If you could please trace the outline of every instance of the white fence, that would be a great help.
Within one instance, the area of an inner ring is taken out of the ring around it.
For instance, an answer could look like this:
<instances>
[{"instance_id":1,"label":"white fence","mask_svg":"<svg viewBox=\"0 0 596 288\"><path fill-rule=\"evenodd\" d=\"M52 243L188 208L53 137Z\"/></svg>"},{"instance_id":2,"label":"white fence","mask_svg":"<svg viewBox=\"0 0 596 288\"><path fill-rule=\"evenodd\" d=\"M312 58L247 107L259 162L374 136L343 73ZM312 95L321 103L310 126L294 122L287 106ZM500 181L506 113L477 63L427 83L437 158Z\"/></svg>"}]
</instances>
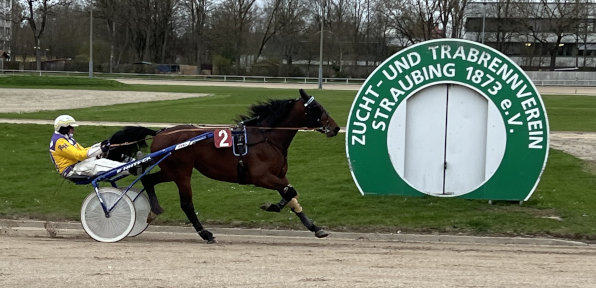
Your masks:
<instances>
[{"instance_id":1,"label":"white fence","mask_svg":"<svg viewBox=\"0 0 596 288\"><path fill-rule=\"evenodd\" d=\"M533 81L537 86L596 86L596 72L565 71L527 71L526 73Z\"/></svg>"},{"instance_id":2,"label":"white fence","mask_svg":"<svg viewBox=\"0 0 596 288\"><path fill-rule=\"evenodd\" d=\"M232 82L271 83L307 83L309 84L318 83L318 77L280 77L258 76L209 75L191 75L169 74L147 74L125 73L94 73L95 77L107 78L154 79L192 81L209 81ZM596 86L596 72L562 71L525 71L537 86ZM0 70L0 75L48 75L75 76L86 77L89 72L54 71L14 70ZM322 81L327 84L345 84L360 85L364 83L366 79L362 78L323 78Z\"/></svg>"}]
</instances>

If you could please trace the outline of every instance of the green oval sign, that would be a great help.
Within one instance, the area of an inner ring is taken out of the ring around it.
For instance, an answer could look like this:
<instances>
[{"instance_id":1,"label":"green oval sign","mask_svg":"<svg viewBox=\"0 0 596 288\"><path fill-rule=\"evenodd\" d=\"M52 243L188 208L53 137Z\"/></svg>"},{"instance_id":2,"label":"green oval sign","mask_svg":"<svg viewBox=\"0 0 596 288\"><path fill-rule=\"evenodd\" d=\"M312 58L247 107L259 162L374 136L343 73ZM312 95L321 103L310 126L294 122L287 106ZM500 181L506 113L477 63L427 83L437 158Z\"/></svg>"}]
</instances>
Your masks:
<instances>
[{"instance_id":1,"label":"green oval sign","mask_svg":"<svg viewBox=\"0 0 596 288\"><path fill-rule=\"evenodd\" d=\"M430 195L444 197L460 197L474 199L507 200L527 200L535 189L546 164L549 145L549 126L543 102L535 86L522 70L506 56L491 48L474 42L456 39L441 39L420 43L403 50L386 60L369 77L356 96L349 115L346 136L346 150L353 177L362 194Z\"/></svg>"}]
</instances>

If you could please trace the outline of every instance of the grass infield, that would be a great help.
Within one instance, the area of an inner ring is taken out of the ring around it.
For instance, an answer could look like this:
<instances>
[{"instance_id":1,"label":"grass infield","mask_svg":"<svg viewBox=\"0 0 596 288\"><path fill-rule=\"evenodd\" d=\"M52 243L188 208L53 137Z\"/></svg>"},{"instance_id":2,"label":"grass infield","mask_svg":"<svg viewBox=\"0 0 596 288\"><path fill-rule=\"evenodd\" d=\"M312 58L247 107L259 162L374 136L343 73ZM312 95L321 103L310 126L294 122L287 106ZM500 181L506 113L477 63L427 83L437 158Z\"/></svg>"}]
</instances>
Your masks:
<instances>
[{"instance_id":1,"label":"grass infield","mask_svg":"<svg viewBox=\"0 0 596 288\"><path fill-rule=\"evenodd\" d=\"M539 185L529 201L523 204L500 202L490 205L486 201L428 197L376 196L361 196L352 180L345 154L344 135L329 139L318 133L298 133L290 149L288 178L300 194L300 201L308 215L317 223L333 231L407 232L488 235L521 235L550 236L573 239L596 240L596 214L593 209L596 205L596 169L593 164L556 150L551 150L548 163ZM79 186L66 182L60 187L62 179L55 171L48 155L49 139L53 130L50 125L22 125L0 124L0 193L0 217L11 218L27 217L45 220L78 220L81 202L91 191L91 186ZM245 113L248 106L266 98L297 98L299 93L293 90L214 87L153 86L127 85L115 87L100 80L93 84L63 86L59 88L87 89L91 87L106 90L191 92L215 94L210 97L169 101L118 105L84 109L18 114L0 114L2 118L20 118L53 119L61 113L71 114L78 120L105 120L198 123L231 123L235 115ZM208 225L304 229L297 218L286 210L279 214L263 212L258 207L261 203L279 201L277 192L254 187L213 181L195 172L193 176L194 202L200 219ZM552 130L596 131L596 97L568 96L544 96ZM307 91L316 96L340 125L344 126L355 91ZM157 219L162 223L187 223L186 218L179 206L177 190L173 183L157 185L158 198L166 212ZM90 145L106 138L119 128L113 127L93 127L83 126L77 128L76 137L83 145ZM8 87L3 79L20 77L0 77L0 86ZM48 87L20 83L21 87Z\"/></svg>"}]
</instances>

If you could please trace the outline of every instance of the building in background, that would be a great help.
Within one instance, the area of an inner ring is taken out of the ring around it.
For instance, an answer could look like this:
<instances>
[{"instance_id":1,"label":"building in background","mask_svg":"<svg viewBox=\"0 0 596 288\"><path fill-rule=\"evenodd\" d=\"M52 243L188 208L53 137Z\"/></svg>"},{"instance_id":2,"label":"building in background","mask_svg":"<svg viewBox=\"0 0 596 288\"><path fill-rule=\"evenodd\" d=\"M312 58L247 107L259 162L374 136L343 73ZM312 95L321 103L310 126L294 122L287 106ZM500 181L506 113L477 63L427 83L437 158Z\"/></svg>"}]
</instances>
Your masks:
<instances>
[{"instance_id":1,"label":"building in background","mask_svg":"<svg viewBox=\"0 0 596 288\"><path fill-rule=\"evenodd\" d=\"M590 0L538 2L514 1L473 2L469 3L465 25L464 39L483 43L492 47L511 57L517 64L528 70L554 70L575 69L586 70L593 69L596 65L596 1Z\"/></svg>"},{"instance_id":2,"label":"building in background","mask_svg":"<svg viewBox=\"0 0 596 288\"><path fill-rule=\"evenodd\" d=\"M12 0L0 0L0 50L5 51L9 56L11 53L10 45L12 36L12 24L10 20L10 17L12 9Z\"/></svg>"}]
</instances>

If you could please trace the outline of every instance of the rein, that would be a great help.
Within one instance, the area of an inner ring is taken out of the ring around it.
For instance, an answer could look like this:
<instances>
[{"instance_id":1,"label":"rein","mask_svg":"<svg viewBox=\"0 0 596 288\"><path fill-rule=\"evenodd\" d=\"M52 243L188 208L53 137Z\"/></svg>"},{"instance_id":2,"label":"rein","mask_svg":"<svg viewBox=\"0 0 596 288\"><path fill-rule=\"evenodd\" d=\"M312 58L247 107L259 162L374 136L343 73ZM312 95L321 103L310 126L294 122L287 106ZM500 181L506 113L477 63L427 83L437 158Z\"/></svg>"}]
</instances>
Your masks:
<instances>
[{"instance_id":1,"label":"rein","mask_svg":"<svg viewBox=\"0 0 596 288\"><path fill-rule=\"evenodd\" d=\"M160 135L164 136L178 133L183 132L194 132L205 131L205 129L213 128L216 129L218 128L223 129L236 127L231 125L218 125L198 124L192 125L198 128L183 129L157 134L157 135L131 142L127 142L116 144L111 144L110 147L116 147L132 145L143 141L150 140ZM323 127L312 128L308 127L267 127L249 126L247 127L262 130L290 130L315 131L319 130L324 131Z\"/></svg>"},{"instance_id":2,"label":"rein","mask_svg":"<svg viewBox=\"0 0 596 288\"><path fill-rule=\"evenodd\" d=\"M130 145L138 143L143 141L150 140L160 135L164 136L177 133L184 132L204 131L206 129L216 129L218 128L223 129L236 127L238 126L226 125L219 125L197 124L192 125L197 128L182 129L168 132L166 133L161 133L151 137L132 142L128 142L117 144L111 145L111 147L117 147ZM251 126L247 126L253 129L266 130L278 130L315 131L320 131L324 133L329 132L329 116L326 110L322 109L324 114L327 116L327 120L325 124L320 127L315 128L305 127L273 127ZM315 100L313 96L310 96L307 101L302 98L300 99L304 101L304 106L307 110ZM300 90L301 94L304 93L304 95L309 96L302 90Z\"/></svg>"}]
</instances>

